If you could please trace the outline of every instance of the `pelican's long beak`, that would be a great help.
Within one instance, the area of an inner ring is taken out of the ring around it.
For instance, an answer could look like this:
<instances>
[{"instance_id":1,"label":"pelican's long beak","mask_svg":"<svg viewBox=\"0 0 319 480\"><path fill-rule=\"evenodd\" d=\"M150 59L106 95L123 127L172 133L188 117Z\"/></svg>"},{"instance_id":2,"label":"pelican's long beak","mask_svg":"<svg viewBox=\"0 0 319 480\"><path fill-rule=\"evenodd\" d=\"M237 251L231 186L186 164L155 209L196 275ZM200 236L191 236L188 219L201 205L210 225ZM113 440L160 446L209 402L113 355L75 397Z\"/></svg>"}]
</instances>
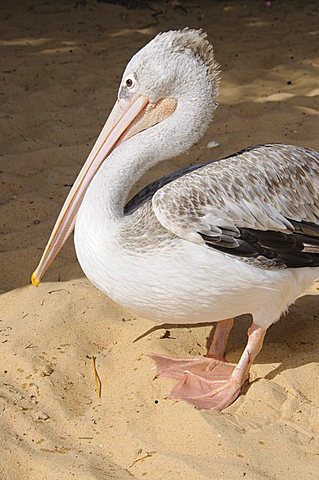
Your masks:
<instances>
[{"instance_id":1,"label":"pelican's long beak","mask_svg":"<svg viewBox=\"0 0 319 480\"><path fill-rule=\"evenodd\" d=\"M149 99L144 96L136 96L129 100L125 99L121 99L116 102L94 146L80 172L65 202L59 215L38 266L32 275L31 280L33 285L38 286L44 273L45 273L73 230L76 216L86 191L94 176L105 159L120 141L123 134L127 133L130 126L134 125L134 121L141 113L145 112L147 107L150 103ZM142 127L134 130L131 135L125 135L126 139L144 128Z\"/></svg>"}]
</instances>

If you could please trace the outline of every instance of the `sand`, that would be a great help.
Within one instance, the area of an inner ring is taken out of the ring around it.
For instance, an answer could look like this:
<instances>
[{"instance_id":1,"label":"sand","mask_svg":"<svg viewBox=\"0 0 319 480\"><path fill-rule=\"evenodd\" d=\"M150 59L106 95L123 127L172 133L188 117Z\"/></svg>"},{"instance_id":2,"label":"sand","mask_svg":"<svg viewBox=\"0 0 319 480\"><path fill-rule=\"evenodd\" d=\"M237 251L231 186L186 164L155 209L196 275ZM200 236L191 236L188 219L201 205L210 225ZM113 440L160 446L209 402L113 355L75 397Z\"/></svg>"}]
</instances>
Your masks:
<instances>
[{"instance_id":1,"label":"sand","mask_svg":"<svg viewBox=\"0 0 319 480\"><path fill-rule=\"evenodd\" d=\"M319 57L318 2L274 1L272 8L265 8L263 1L185 1L185 10L176 2L155 3L153 9L126 9L118 5L81 1L12 1L2 2L0 28L1 69L0 246L1 283L0 314L1 351L0 360L0 480L142 479L163 480L318 479L319 456L319 409L318 296L307 296L299 300L279 323L270 328L264 347L252 371L250 385L239 399L223 413L197 410L190 405L167 398L171 382L154 379L154 366L145 354L152 351L184 356L204 354L210 327L171 328L169 338L162 338L164 330L157 330L134 343L134 339L153 327L153 321L135 317L98 292L84 277L76 260L72 240L67 244L38 289L29 284L30 274L36 265L66 195L114 101L121 73L131 55L159 31L186 26L201 27L208 32L223 70L220 104L215 120L204 138L190 153L156 168L138 186L180 166L223 156L248 145L266 142L284 142L319 149L319 87L318 78ZM244 345L249 318L240 318L230 338L228 359L237 362ZM97 397L92 357L96 357L96 367L102 383L101 399ZM213 140L221 145L211 150L206 147Z\"/></svg>"}]
</instances>

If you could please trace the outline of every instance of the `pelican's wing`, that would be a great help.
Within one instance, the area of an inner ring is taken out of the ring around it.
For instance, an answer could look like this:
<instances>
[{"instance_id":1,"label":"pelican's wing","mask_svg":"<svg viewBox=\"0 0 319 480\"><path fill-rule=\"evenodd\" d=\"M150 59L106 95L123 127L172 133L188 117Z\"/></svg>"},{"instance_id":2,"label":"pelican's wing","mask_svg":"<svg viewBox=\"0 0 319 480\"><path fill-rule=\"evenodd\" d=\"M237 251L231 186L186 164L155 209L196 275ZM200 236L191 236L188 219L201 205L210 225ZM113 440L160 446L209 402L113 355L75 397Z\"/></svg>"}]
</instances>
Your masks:
<instances>
[{"instance_id":1,"label":"pelican's wing","mask_svg":"<svg viewBox=\"0 0 319 480\"><path fill-rule=\"evenodd\" d=\"M146 186L130 199L126 204L124 208L124 214L129 215L135 212L139 208L146 202L152 199L153 195L161 188L165 185L169 183L183 175L189 173L208 164L206 163L204 164L199 164L185 167L174 172L168 174L154 181Z\"/></svg>"},{"instance_id":2,"label":"pelican's wing","mask_svg":"<svg viewBox=\"0 0 319 480\"><path fill-rule=\"evenodd\" d=\"M204 166L180 176L157 190L152 197L153 210L160 223L167 229L181 238L217 249L225 253L252 260L254 264L264 268L285 267L319 266L319 153L305 148L282 145L265 145L251 148L236 155Z\"/></svg>"}]
</instances>

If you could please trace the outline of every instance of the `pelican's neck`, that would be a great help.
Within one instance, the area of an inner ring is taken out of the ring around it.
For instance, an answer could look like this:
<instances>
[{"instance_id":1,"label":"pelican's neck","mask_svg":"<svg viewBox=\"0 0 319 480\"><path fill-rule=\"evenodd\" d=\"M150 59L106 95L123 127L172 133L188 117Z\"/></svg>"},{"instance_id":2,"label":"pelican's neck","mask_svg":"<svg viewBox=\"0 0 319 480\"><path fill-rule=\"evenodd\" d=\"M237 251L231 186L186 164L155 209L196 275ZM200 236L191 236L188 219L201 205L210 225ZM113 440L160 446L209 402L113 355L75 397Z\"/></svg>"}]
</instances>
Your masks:
<instances>
[{"instance_id":1,"label":"pelican's neck","mask_svg":"<svg viewBox=\"0 0 319 480\"><path fill-rule=\"evenodd\" d=\"M159 156L155 145L150 145L146 133L144 132L139 135L128 140L117 148L107 159L101 167L92 182L86 194L83 202L89 202L95 209L99 207L102 211L103 218L109 221L118 221L124 214L124 207L127 202L128 195L134 185L143 175L147 170L165 158Z\"/></svg>"},{"instance_id":2,"label":"pelican's neck","mask_svg":"<svg viewBox=\"0 0 319 480\"><path fill-rule=\"evenodd\" d=\"M101 210L98 216L108 222L117 221L124 216L124 207L127 202L129 193L134 185L151 167L164 160L174 157L190 148L203 134L211 120L216 105L211 97L211 92L207 92L206 98L203 103L203 92L197 92L192 98L180 101L175 111L169 118L147 130L140 133L119 145L106 160L92 181L84 198L83 203L86 207L97 215L97 209Z\"/></svg>"}]
</instances>

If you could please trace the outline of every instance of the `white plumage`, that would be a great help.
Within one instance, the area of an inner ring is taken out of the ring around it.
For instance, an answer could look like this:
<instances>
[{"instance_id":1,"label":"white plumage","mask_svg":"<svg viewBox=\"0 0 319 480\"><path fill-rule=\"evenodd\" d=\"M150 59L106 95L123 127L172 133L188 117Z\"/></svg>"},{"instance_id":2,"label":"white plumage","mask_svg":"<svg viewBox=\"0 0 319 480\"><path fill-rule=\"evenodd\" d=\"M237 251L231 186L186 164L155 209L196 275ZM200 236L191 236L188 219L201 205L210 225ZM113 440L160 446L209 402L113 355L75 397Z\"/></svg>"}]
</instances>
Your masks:
<instances>
[{"instance_id":1,"label":"white plumage","mask_svg":"<svg viewBox=\"0 0 319 480\"><path fill-rule=\"evenodd\" d=\"M117 105L104 129L96 144L75 184L60 215L49 243L33 278L38 281L66 239L72 227L76 212L75 239L76 254L83 270L92 283L114 300L140 315L162 323L220 322L207 357L203 360L194 359L186 360L153 355L160 375L179 379L172 396L185 399L199 407L223 409L235 399L248 376L250 365L260 350L266 330L319 276L319 154L309 149L279 145L269 145L254 147L218 162L186 169L161 179L142 190L128 203L128 195L135 182L150 168L159 162L183 152L199 139L212 119L219 82L219 68L214 59L212 47L201 32L186 29L159 35L132 58L125 70L119 91ZM224 353L233 318L244 313L252 313L253 321L247 346L237 367L225 363ZM94 174L87 181L87 176L97 161Z\"/></svg>"}]
</instances>

